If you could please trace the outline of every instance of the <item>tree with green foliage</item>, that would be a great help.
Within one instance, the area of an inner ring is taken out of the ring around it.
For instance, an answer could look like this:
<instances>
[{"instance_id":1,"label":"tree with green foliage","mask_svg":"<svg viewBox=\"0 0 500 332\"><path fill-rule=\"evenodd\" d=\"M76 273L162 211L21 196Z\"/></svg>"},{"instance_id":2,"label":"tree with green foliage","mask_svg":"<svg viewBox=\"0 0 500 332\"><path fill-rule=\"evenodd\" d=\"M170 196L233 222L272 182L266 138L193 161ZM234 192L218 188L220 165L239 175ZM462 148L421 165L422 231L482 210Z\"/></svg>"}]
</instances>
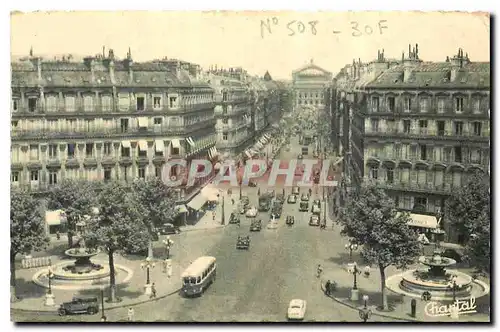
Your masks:
<instances>
[{"instance_id":1,"label":"tree with green foliage","mask_svg":"<svg viewBox=\"0 0 500 332\"><path fill-rule=\"evenodd\" d=\"M10 281L11 291L11 301L16 300L16 278L15 259L17 254L28 254L34 251L39 251L45 249L49 242L48 238L45 231L44 220L40 207L40 202L32 196L29 192L18 190L11 190L10 220L10 237L11 241L10 252L10 261L11 277Z\"/></svg>"},{"instance_id":2,"label":"tree with green foliage","mask_svg":"<svg viewBox=\"0 0 500 332\"><path fill-rule=\"evenodd\" d=\"M152 246L151 242L155 239L157 228L167 222L171 222L175 218L176 214L174 191L170 188L166 186L160 178L154 177L147 179L137 179L133 182L131 190L132 196L135 203L134 207L137 213L140 217L140 221L145 225L149 232L150 236L150 240L148 248L148 256L152 257Z\"/></svg>"},{"instance_id":3,"label":"tree with green foliage","mask_svg":"<svg viewBox=\"0 0 500 332\"><path fill-rule=\"evenodd\" d=\"M109 302L115 302L119 300L116 295L116 276L114 260L114 255L132 247L146 244L136 243L137 239L136 234L147 231L146 227L140 222L141 218L138 214L133 198L128 187L118 182L111 182L104 184L103 189L97 196L97 204L98 212L87 224L85 238L87 247L100 247L107 253L110 270L110 283Z\"/></svg>"},{"instance_id":4,"label":"tree with green foliage","mask_svg":"<svg viewBox=\"0 0 500 332\"><path fill-rule=\"evenodd\" d=\"M396 210L394 201L381 189L370 183L366 183L361 186L359 190L350 193L345 206L341 209L338 221L342 228L341 234L349 237L362 246L362 255L367 262L378 267L381 279L381 310L388 310L388 304L386 290L386 278L385 269L391 265L404 270L409 265L414 263L420 252L419 248L418 235L408 224L411 220L408 213L400 213Z\"/></svg>"},{"instance_id":5,"label":"tree with green foliage","mask_svg":"<svg viewBox=\"0 0 500 332\"><path fill-rule=\"evenodd\" d=\"M51 188L48 194L48 208L52 210L60 209L64 211L66 216L66 222L68 242L68 247L74 247L73 238L76 233L76 223L85 216L91 215L93 207L95 207L96 194L94 185L90 182L86 181L64 180Z\"/></svg>"},{"instance_id":6,"label":"tree with green foliage","mask_svg":"<svg viewBox=\"0 0 500 332\"><path fill-rule=\"evenodd\" d=\"M464 239L466 259L475 267L480 271L489 273L490 269L490 223L491 219L490 208L490 179L485 173L478 171L469 175L465 184L461 187L454 190L451 196L446 200L444 213L445 219L458 233L463 235Z\"/></svg>"}]
</instances>

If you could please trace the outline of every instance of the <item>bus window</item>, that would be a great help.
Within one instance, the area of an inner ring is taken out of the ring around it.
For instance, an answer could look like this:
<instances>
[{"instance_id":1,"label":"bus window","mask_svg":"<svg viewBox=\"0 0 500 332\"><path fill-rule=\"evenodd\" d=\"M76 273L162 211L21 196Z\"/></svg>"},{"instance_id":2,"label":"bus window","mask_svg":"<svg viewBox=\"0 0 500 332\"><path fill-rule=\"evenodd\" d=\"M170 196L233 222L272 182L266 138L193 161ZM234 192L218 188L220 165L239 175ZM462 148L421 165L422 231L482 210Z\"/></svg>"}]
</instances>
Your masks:
<instances>
[{"instance_id":1,"label":"bus window","mask_svg":"<svg viewBox=\"0 0 500 332\"><path fill-rule=\"evenodd\" d=\"M196 284L196 278L195 277L191 277L190 280L190 284Z\"/></svg>"},{"instance_id":2,"label":"bus window","mask_svg":"<svg viewBox=\"0 0 500 332\"><path fill-rule=\"evenodd\" d=\"M197 279L196 283L201 283L201 277L197 277Z\"/></svg>"},{"instance_id":3,"label":"bus window","mask_svg":"<svg viewBox=\"0 0 500 332\"><path fill-rule=\"evenodd\" d=\"M185 285L189 284L189 278L183 278L183 282Z\"/></svg>"}]
</instances>

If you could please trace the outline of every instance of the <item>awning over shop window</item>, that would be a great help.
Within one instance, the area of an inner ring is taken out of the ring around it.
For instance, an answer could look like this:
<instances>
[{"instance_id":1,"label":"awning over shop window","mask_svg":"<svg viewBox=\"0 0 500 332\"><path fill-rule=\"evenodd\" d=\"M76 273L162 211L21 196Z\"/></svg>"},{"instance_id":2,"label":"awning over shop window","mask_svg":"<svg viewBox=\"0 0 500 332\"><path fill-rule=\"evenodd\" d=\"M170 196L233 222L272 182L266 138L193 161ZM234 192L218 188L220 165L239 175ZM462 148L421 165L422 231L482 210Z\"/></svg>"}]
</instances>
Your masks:
<instances>
[{"instance_id":1,"label":"awning over shop window","mask_svg":"<svg viewBox=\"0 0 500 332\"><path fill-rule=\"evenodd\" d=\"M419 214L410 213L411 221L409 222L409 226L425 228L433 229L437 228L437 221L435 217L436 216L432 216Z\"/></svg>"},{"instance_id":2,"label":"awning over shop window","mask_svg":"<svg viewBox=\"0 0 500 332\"><path fill-rule=\"evenodd\" d=\"M192 209L196 210L200 210L203 205L207 202L207 198L200 193L198 194L186 205Z\"/></svg>"},{"instance_id":3,"label":"awning over shop window","mask_svg":"<svg viewBox=\"0 0 500 332\"><path fill-rule=\"evenodd\" d=\"M255 145L258 149L262 149L263 148L263 144L261 142L257 142Z\"/></svg>"},{"instance_id":4,"label":"awning over shop window","mask_svg":"<svg viewBox=\"0 0 500 332\"><path fill-rule=\"evenodd\" d=\"M213 148L209 148L208 151L209 158L213 159L211 158L213 158L212 149Z\"/></svg>"},{"instance_id":5,"label":"awning over shop window","mask_svg":"<svg viewBox=\"0 0 500 332\"><path fill-rule=\"evenodd\" d=\"M148 126L148 118L146 117L139 117L138 120L138 126L142 128L147 128Z\"/></svg>"},{"instance_id":6,"label":"awning over shop window","mask_svg":"<svg viewBox=\"0 0 500 332\"><path fill-rule=\"evenodd\" d=\"M131 145L130 141L122 141L121 143L123 148L130 148L131 146Z\"/></svg>"},{"instance_id":7,"label":"awning over shop window","mask_svg":"<svg viewBox=\"0 0 500 332\"><path fill-rule=\"evenodd\" d=\"M190 137L189 136L186 140L191 147L195 147L195 144L192 138Z\"/></svg>"},{"instance_id":8,"label":"awning over shop window","mask_svg":"<svg viewBox=\"0 0 500 332\"><path fill-rule=\"evenodd\" d=\"M213 149L214 157L218 155L219 154L216 147L213 147Z\"/></svg>"},{"instance_id":9,"label":"awning over shop window","mask_svg":"<svg viewBox=\"0 0 500 332\"><path fill-rule=\"evenodd\" d=\"M52 211L46 211L45 216L45 220L46 224L50 226L59 225L63 222L65 221L65 214L63 210L54 210Z\"/></svg>"},{"instance_id":10,"label":"awning over shop window","mask_svg":"<svg viewBox=\"0 0 500 332\"><path fill-rule=\"evenodd\" d=\"M245 154L248 158L252 158L252 156L248 150L245 150Z\"/></svg>"},{"instance_id":11,"label":"awning over shop window","mask_svg":"<svg viewBox=\"0 0 500 332\"><path fill-rule=\"evenodd\" d=\"M179 205L175 206L175 211L178 213L184 213L188 212L187 207L184 205Z\"/></svg>"},{"instance_id":12,"label":"awning over shop window","mask_svg":"<svg viewBox=\"0 0 500 332\"><path fill-rule=\"evenodd\" d=\"M162 140L156 140L155 143L155 151L159 152L163 152L164 150L164 141Z\"/></svg>"},{"instance_id":13,"label":"awning over shop window","mask_svg":"<svg viewBox=\"0 0 500 332\"><path fill-rule=\"evenodd\" d=\"M181 147L179 139L172 139L171 142L173 148L181 149L179 148Z\"/></svg>"},{"instance_id":14,"label":"awning over shop window","mask_svg":"<svg viewBox=\"0 0 500 332\"><path fill-rule=\"evenodd\" d=\"M140 140L138 143L138 144L140 151L147 151L148 147L148 145L147 141L143 140Z\"/></svg>"},{"instance_id":15,"label":"awning over shop window","mask_svg":"<svg viewBox=\"0 0 500 332\"><path fill-rule=\"evenodd\" d=\"M262 138L258 141L263 145L265 145L267 142L268 141L264 138Z\"/></svg>"}]
</instances>

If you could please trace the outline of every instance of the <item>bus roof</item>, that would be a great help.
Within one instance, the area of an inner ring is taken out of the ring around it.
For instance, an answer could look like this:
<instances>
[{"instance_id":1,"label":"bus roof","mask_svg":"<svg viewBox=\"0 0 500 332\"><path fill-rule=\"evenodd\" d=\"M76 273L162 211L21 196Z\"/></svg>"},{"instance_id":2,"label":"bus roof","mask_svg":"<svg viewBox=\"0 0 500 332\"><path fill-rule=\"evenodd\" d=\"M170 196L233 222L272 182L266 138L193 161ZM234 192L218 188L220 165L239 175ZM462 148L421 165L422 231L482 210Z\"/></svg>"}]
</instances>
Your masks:
<instances>
[{"instance_id":1,"label":"bus roof","mask_svg":"<svg viewBox=\"0 0 500 332\"><path fill-rule=\"evenodd\" d=\"M181 277L199 276L208 266L216 261L216 258L211 256L201 256L194 261L190 265L183 273Z\"/></svg>"}]
</instances>

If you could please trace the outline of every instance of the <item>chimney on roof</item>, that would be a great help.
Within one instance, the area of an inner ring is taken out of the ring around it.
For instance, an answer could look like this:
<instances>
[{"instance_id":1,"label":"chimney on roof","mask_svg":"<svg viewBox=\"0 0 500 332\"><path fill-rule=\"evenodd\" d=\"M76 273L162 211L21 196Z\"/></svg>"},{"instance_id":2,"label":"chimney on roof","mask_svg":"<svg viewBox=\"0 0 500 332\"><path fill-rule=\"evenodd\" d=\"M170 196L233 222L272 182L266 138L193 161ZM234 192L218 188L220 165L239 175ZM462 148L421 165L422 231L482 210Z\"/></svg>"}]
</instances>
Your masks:
<instances>
[{"instance_id":1,"label":"chimney on roof","mask_svg":"<svg viewBox=\"0 0 500 332\"><path fill-rule=\"evenodd\" d=\"M459 47L457 54L458 55L456 55L450 59L451 65L450 77L450 81L455 81L459 72L464 66L465 65L469 63L468 55L464 56L463 50Z\"/></svg>"},{"instance_id":2,"label":"chimney on roof","mask_svg":"<svg viewBox=\"0 0 500 332\"><path fill-rule=\"evenodd\" d=\"M84 63L89 69L91 73L91 79L92 83L95 82L95 58L93 57L88 57L84 58Z\"/></svg>"},{"instance_id":3,"label":"chimney on roof","mask_svg":"<svg viewBox=\"0 0 500 332\"><path fill-rule=\"evenodd\" d=\"M411 52L411 45L408 46L409 53L407 58L404 57L404 52L403 55L403 59L402 59L404 71L403 74L403 80L404 82L408 82L414 69L423 61L418 58L418 45L417 43Z\"/></svg>"},{"instance_id":4,"label":"chimney on roof","mask_svg":"<svg viewBox=\"0 0 500 332\"><path fill-rule=\"evenodd\" d=\"M33 57L33 47L32 46L30 47L29 56L32 57Z\"/></svg>"}]
</instances>

